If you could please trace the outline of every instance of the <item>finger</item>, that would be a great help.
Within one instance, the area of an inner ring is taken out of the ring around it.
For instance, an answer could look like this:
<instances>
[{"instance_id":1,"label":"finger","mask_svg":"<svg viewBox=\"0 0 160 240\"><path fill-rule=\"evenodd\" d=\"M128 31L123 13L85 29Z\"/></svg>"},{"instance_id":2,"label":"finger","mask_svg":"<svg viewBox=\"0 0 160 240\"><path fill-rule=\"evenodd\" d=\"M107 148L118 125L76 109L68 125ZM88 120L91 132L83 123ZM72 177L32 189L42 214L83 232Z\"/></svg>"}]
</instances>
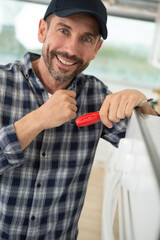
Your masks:
<instances>
[{"instance_id":1,"label":"finger","mask_svg":"<svg viewBox=\"0 0 160 240\"><path fill-rule=\"evenodd\" d=\"M126 117L130 117L132 115L134 107L135 107L133 103L132 102L128 102L128 103L125 110L125 115Z\"/></svg>"},{"instance_id":2,"label":"finger","mask_svg":"<svg viewBox=\"0 0 160 240\"><path fill-rule=\"evenodd\" d=\"M117 112L119 105L120 104L115 101L112 101L112 103L110 105L108 117L110 121L114 122L118 122L120 120L117 116Z\"/></svg>"},{"instance_id":3,"label":"finger","mask_svg":"<svg viewBox=\"0 0 160 240\"><path fill-rule=\"evenodd\" d=\"M74 105L77 105L77 101L73 98L69 97L68 100L68 102Z\"/></svg>"},{"instance_id":4,"label":"finger","mask_svg":"<svg viewBox=\"0 0 160 240\"><path fill-rule=\"evenodd\" d=\"M76 98L76 92L72 90L63 90L66 91L66 95L67 93L70 97L75 98Z\"/></svg>"},{"instance_id":5,"label":"finger","mask_svg":"<svg viewBox=\"0 0 160 240\"><path fill-rule=\"evenodd\" d=\"M77 101L75 100L76 96L76 92L71 90L64 90L67 92L65 92L68 97L66 100L75 105L77 104Z\"/></svg>"},{"instance_id":6,"label":"finger","mask_svg":"<svg viewBox=\"0 0 160 240\"><path fill-rule=\"evenodd\" d=\"M126 109L128 105L128 100L129 102L128 97L129 96L123 96L122 95L121 100L119 104L119 106L117 110L117 117L118 119L122 119L126 117Z\"/></svg>"},{"instance_id":7,"label":"finger","mask_svg":"<svg viewBox=\"0 0 160 240\"><path fill-rule=\"evenodd\" d=\"M58 90L55 92L56 93L51 96L54 97L55 95L66 98L67 100L67 97L70 97L74 99L76 98L76 92L71 90Z\"/></svg>"},{"instance_id":8,"label":"finger","mask_svg":"<svg viewBox=\"0 0 160 240\"><path fill-rule=\"evenodd\" d=\"M75 99L76 95L75 91L67 90L59 90L55 93L57 94L57 98L55 99L58 99L58 96L62 104L63 102L64 104L68 102L69 103L76 105L77 103ZM55 97L54 94L53 97Z\"/></svg>"},{"instance_id":9,"label":"finger","mask_svg":"<svg viewBox=\"0 0 160 240\"><path fill-rule=\"evenodd\" d=\"M72 119L76 118L76 112L71 110L72 109L69 109L66 111L65 118L64 122L70 121Z\"/></svg>"},{"instance_id":10,"label":"finger","mask_svg":"<svg viewBox=\"0 0 160 240\"><path fill-rule=\"evenodd\" d=\"M132 114L133 110L135 107L136 105L137 107L137 101L138 101L136 97L137 96L130 96L130 98L127 105L126 106L125 112L125 116L130 117Z\"/></svg>"},{"instance_id":11,"label":"finger","mask_svg":"<svg viewBox=\"0 0 160 240\"><path fill-rule=\"evenodd\" d=\"M114 94L112 95L111 96L111 101L110 99L111 103L110 101L109 115L108 117L110 121L115 122L119 122L120 118L119 114L118 113L120 107L121 109L120 105L121 107L120 103L121 105L121 100L122 96L120 95Z\"/></svg>"},{"instance_id":12,"label":"finger","mask_svg":"<svg viewBox=\"0 0 160 240\"><path fill-rule=\"evenodd\" d=\"M77 108L76 105L72 104L71 106L71 110L74 112L77 112Z\"/></svg>"},{"instance_id":13,"label":"finger","mask_svg":"<svg viewBox=\"0 0 160 240\"><path fill-rule=\"evenodd\" d=\"M100 118L102 122L106 127L111 128L113 127L112 122L109 120L108 115L109 111L110 103L108 99L105 99L104 103L103 103L101 108L99 112Z\"/></svg>"}]
</instances>

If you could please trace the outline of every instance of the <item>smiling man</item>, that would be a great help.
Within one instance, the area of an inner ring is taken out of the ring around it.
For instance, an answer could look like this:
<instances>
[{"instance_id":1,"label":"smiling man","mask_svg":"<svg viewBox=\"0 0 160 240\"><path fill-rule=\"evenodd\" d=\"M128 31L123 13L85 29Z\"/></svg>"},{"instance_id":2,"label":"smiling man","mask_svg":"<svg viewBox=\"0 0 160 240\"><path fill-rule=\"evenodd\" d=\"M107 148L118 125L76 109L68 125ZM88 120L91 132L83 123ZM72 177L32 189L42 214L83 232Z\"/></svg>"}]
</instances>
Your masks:
<instances>
[{"instance_id":1,"label":"smiling man","mask_svg":"<svg viewBox=\"0 0 160 240\"><path fill-rule=\"evenodd\" d=\"M78 14L65 18L61 18L54 16L56 15L51 15L50 24L48 35L50 42L49 42L53 50L47 52L48 47L45 41L42 54L44 60L48 61L47 67L49 70L49 53L51 59L55 57L59 60L55 63L58 69L62 74L57 77L58 73L51 75L58 81L64 81L71 80L75 77L87 67L89 63L93 58L95 51L97 52L100 47L102 40L100 42L100 31L98 23L95 18L90 16L86 14ZM39 37L40 41L43 42L46 33L40 32ZM44 23L43 19L39 28L43 28ZM53 42L53 36L57 36L54 39L54 45ZM54 69L54 62L51 67ZM93 25L96 27L93 29ZM85 51L88 49L90 51Z\"/></svg>"},{"instance_id":2,"label":"smiling man","mask_svg":"<svg viewBox=\"0 0 160 240\"><path fill-rule=\"evenodd\" d=\"M39 41L44 43L43 48L42 55L42 59L38 60L38 64L37 68L41 67L47 69L51 76L51 82L53 82L52 76L56 81L65 83L66 86L80 73L88 66L91 60L93 60L102 43L99 25L97 20L94 17L87 14L77 14L63 18L58 17L52 14L48 18L47 20L41 19L39 27ZM53 89L50 91L53 92ZM48 85L48 79L47 82Z\"/></svg>"},{"instance_id":3,"label":"smiling man","mask_svg":"<svg viewBox=\"0 0 160 240\"><path fill-rule=\"evenodd\" d=\"M126 90L112 94L104 84L94 76L84 75L82 72L95 57L103 42L107 37L107 14L106 9L101 0L52 0L46 12L44 18L40 20L38 38L43 45L42 56L31 53L26 53L22 60L5 66L0 66L0 190L0 239L19 240L76 240L78 233L78 222L83 205L88 181L97 145L100 137L117 147L120 139L124 137L128 118L132 113L133 108L146 98L142 93L136 90ZM101 121L93 125L81 128L76 127L75 118L89 112L99 111ZM143 113L155 114L149 104L146 103L140 106Z\"/></svg>"}]
</instances>

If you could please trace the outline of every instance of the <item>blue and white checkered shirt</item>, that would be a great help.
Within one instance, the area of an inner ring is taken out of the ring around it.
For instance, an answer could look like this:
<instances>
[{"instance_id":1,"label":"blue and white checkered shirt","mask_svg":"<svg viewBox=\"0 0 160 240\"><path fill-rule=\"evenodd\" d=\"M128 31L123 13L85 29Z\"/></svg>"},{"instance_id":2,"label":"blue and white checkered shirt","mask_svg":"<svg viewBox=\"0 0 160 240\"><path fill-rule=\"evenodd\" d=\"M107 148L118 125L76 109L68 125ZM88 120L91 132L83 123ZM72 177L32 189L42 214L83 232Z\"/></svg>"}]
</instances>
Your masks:
<instances>
[{"instance_id":1,"label":"blue and white checkered shirt","mask_svg":"<svg viewBox=\"0 0 160 240\"><path fill-rule=\"evenodd\" d=\"M88 180L92 165L96 148L99 140L102 137L117 147L120 138L124 137L127 123L127 119L123 120L118 123L111 129L105 128L101 122L90 126L79 128L75 125L75 120L70 121L59 127L46 130L40 133L24 151L21 150L17 137L14 130L13 123L25 115L41 106L48 98L48 94L43 86L33 71L31 62L39 57L38 55L27 53L21 61L4 66L0 66L0 239L17 240L75 240L78 233L77 227L79 218L84 201ZM80 74L71 84L68 89L76 91L77 97L78 116L99 110L106 95L111 93L103 83L94 77L82 74Z\"/></svg>"}]
</instances>

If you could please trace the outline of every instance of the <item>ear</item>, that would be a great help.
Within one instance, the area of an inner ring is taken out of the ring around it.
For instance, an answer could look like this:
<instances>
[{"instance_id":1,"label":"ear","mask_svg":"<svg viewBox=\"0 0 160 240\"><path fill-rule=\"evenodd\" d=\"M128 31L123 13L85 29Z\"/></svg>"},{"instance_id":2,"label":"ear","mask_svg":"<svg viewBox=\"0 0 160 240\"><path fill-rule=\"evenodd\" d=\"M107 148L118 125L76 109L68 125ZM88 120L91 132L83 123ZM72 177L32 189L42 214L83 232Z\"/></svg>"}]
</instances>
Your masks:
<instances>
[{"instance_id":1,"label":"ear","mask_svg":"<svg viewBox=\"0 0 160 240\"><path fill-rule=\"evenodd\" d=\"M45 20L44 19L40 19L38 33L38 39L40 43L43 43L45 39L47 31L47 24Z\"/></svg>"},{"instance_id":2,"label":"ear","mask_svg":"<svg viewBox=\"0 0 160 240\"><path fill-rule=\"evenodd\" d=\"M101 47L103 42L103 40L101 40L97 43L96 47L95 52L91 60L92 60L96 57L97 53Z\"/></svg>"}]
</instances>

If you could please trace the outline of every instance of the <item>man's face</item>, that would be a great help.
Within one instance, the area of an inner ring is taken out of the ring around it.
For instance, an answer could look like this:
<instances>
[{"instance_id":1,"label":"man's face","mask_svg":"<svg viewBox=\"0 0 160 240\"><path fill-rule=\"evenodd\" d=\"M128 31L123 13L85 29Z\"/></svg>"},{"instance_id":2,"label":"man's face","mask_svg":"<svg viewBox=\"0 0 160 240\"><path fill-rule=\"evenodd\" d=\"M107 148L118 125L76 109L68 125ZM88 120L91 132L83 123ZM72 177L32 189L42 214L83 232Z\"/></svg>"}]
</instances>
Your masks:
<instances>
[{"instance_id":1,"label":"man's face","mask_svg":"<svg viewBox=\"0 0 160 240\"><path fill-rule=\"evenodd\" d=\"M75 77L87 67L92 59L94 58L101 45L103 41L100 38L100 34L99 25L96 19L90 15L86 14L78 14L68 17L60 18L54 15L51 16L51 21L48 30L47 27L47 23L43 20L40 25L43 30L43 42L43 47L42 54L43 60L49 72L54 79L60 82L66 82L71 80Z\"/></svg>"}]
</instances>

